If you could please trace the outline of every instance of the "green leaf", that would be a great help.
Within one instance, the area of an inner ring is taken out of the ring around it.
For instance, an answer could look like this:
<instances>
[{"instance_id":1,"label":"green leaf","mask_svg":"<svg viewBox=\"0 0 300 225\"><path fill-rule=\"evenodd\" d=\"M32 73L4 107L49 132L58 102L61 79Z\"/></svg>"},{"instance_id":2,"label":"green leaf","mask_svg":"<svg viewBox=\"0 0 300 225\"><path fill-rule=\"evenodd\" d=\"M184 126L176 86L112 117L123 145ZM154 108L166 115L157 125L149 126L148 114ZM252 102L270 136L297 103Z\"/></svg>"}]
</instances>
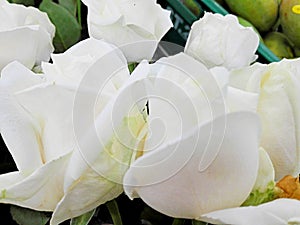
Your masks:
<instances>
[{"instance_id":1,"label":"green leaf","mask_svg":"<svg viewBox=\"0 0 300 225\"><path fill-rule=\"evenodd\" d=\"M208 223L203 222L196 220L192 220L192 225L208 225Z\"/></svg>"},{"instance_id":2,"label":"green leaf","mask_svg":"<svg viewBox=\"0 0 300 225\"><path fill-rule=\"evenodd\" d=\"M9 2L13 3L22 4L26 6L34 6L35 4L34 0L10 0Z\"/></svg>"},{"instance_id":3,"label":"green leaf","mask_svg":"<svg viewBox=\"0 0 300 225\"><path fill-rule=\"evenodd\" d=\"M131 74L138 65L138 63L134 62L129 64L128 63L128 67L130 74Z\"/></svg>"},{"instance_id":4,"label":"green leaf","mask_svg":"<svg viewBox=\"0 0 300 225\"><path fill-rule=\"evenodd\" d=\"M122 225L122 221L118 206L117 202L114 200L112 200L108 202L107 201L106 205L108 209L110 214L113 221L113 224L116 225Z\"/></svg>"},{"instance_id":5,"label":"green leaf","mask_svg":"<svg viewBox=\"0 0 300 225\"><path fill-rule=\"evenodd\" d=\"M81 27L82 25L82 16L81 3L82 5L81 0L77 0L77 12L78 22L80 25Z\"/></svg>"},{"instance_id":6,"label":"green leaf","mask_svg":"<svg viewBox=\"0 0 300 225\"><path fill-rule=\"evenodd\" d=\"M182 225L186 222L184 221L186 220L182 219L175 218L173 221L172 225Z\"/></svg>"},{"instance_id":7,"label":"green leaf","mask_svg":"<svg viewBox=\"0 0 300 225\"><path fill-rule=\"evenodd\" d=\"M77 1L75 0L59 0L58 3L59 1L59 5L60 5L66 9L74 16L76 16L77 8Z\"/></svg>"},{"instance_id":8,"label":"green leaf","mask_svg":"<svg viewBox=\"0 0 300 225\"><path fill-rule=\"evenodd\" d=\"M55 52L63 52L70 47L79 41L81 34L81 27L74 16L66 9L62 6L53 2L50 0L43 0L39 7L41 11L43 11L47 13L50 19L55 26L56 28L56 33L53 42L55 48Z\"/></svg>"},{"instance_id":9,"label":"green leaf","mask_svg":"<svg viewBox=\"0 0 300 225\"><path fill-rule=\"evenodd\" d=\"M152 224L153 225L171 224L172 224L173 220L175 219L171 217L169 217L153 209L146 205L143 210L141 214L140 219Z\"/></svg>"},{"instance_id":10,"label":"green leaf","mask_svg":"<svg viewBox=\"0 0 300 225\"><path fill-rule=\"evenodd\" d=\"M44 225L49 221L50 217L47 213L43 212L36 211L29 209L16 206L12 205L10 208L10 212L14 221L15 221L20 225Z\"/></svg>"},{"instance_id":11,"label":"green leaf","mask_svg":"<svg viewBox=\"0 0 300 225\"><path fill-rule=\"evenodd\" d=\"M74 218L71 219L70 225L87 225L92 218L96 210L95 208L94 210L93 210L82 215L78 217Z\"/></svg>"}]
</instances>

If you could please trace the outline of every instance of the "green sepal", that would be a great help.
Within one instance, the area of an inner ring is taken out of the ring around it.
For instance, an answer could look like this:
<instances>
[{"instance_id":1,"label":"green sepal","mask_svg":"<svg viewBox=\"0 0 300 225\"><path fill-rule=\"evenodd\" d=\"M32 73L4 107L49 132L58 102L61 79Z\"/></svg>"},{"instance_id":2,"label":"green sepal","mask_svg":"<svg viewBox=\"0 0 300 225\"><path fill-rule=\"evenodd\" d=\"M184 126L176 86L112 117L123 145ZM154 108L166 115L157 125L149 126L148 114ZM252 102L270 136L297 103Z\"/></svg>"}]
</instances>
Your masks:
<instances>
[{"instance_id":1,"label":"green sepal","mask_svg":"<svg viewBox=\"0 0 300 225\"><path fill-rule=\"evenodd\" d=\"M262 192L261 191L257 189L251 192L249 196L246 200L242 205L243 206L256 206L273 200L277 197L275 183L274 181L270 181L267 186L266 191Z\"/></svg>"}]
</instances>

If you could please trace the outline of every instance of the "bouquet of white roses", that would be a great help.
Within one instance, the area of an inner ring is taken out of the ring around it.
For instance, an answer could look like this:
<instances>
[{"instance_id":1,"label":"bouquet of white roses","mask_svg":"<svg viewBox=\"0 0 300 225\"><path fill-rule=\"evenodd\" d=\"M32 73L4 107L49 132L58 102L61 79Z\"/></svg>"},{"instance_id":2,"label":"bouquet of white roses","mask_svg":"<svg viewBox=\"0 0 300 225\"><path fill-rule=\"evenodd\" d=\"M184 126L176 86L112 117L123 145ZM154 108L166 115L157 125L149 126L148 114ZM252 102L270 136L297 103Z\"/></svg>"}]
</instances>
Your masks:
<instances>
[{"instance_id":1,"label":"bouquet of white roses","mask_svg":"<svg viewBox=\"0 0 300 225\"><path fill-rule=\"evenodd\" d=\"M234 15L225 16L206 12L203 17L193 23L185 47L161 41L172 26L170 11L162 8L155 0L83 0L41 1L24 1L28 6L0 0L0 133L16 167L0 175L0 202L10 206L11 215L18 224L102 224L106 220L116 225L143 224L221 224L248 225L300 224L300 59L284 60L265 65L255 60L260 37L252 29L241 26ZM137 220L126 220L126 203L138 198ZM173 49L174 55L165 54Z\"/></svg>"}]
</instances>

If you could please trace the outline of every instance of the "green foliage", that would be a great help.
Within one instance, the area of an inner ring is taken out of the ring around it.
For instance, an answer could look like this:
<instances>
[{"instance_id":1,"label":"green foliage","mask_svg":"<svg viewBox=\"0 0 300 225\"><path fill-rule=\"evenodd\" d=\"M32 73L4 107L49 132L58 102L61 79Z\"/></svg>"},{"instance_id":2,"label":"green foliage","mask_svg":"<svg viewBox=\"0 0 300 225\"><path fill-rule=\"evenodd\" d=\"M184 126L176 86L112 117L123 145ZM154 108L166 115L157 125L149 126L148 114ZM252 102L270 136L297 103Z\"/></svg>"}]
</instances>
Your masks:
<instances>
[{"instance_id":1,"label":"green foliage","mask_svg":"<svg viewBox=\"0 0 300 225\"><path fill-rule=\"evenodd\" d=\"M60 5L66 9L74 16L76 16L77 10L77 4L76 0L59 0L58 3L59 1L59 5Z\"/></svg>"},{"instance_id":2,"label":"green foliage","mask_svg":"<svg viewBox=\"0 0 300 225\"><path fill-rule=\"evenodd\" d=\"M121 225L123 224L122 221L118 206L117 202L116 200L112 200L108 202L107 201L106 205L108 209L110 214L113 221L113 224L116 225Z\"/></svg>"},{"instance_id":3,"label":"green foliage","mask_svg":"<svg viewBox=\"0 0 300 225\"><path fill-rule=\"evenodd\" d=\"M184 225L185 221L184 219L179 219L175 218L172 224L173 225Z\"/></svg>"},{"instance_id":4,"label":"green foliage","mask_svg":"<svg viewBox=\"0 0 300 225\"><path fill-rule=\"evenodd\" d=\"M262 192L259 190L255 190L251 192L249 196L246 200L242 205L243 206L255 206L271 201L275 199L277 195L276 196L276 191L275 184L272 180L268 185L267 190L263 192Z\"/></svg>"},{"instance_id":5,"label":"green foliage","mask_svg":"<svg viewBox=\"0 0 300 225\"><path fill-rule=\"evenodd\" d=\"M35 4L34 0L10 0L9 2L13 3L22 4L26 6L34 6Z\"/></svg>"},{"instance_id":6,"label":"green foliage","mask_svg":"<svg viewBox=\"0 0 300 225\"><path fill-rule=\"evenodd\" d=\"M140 217L142 220L150 222L153 225L170 224L174 223L174 219L163 214L153 209L146 205L145 205Z\"/></svg>"},{"instance_id":7,"label":"green foliage","mask_svg":"<svg viewBox=\"0 0 300 225\"><path fill-rule=\"evenodd\" d=\"M128 68L130 73L131 74L137 66L139 64L135 62L132 63L128 64Z\"/></svg>"},{"instance_id":8,"label":"green foliage","mask_svg":"<svg viewBox=\"0 0 300 225\"><path fill-rule=\"evenodd\" d=\"M10 213L11 213L13 219L20 225L44 225L49 221L50 217L47 213L36 211L29 209L16 206L12 205L10 209Z\"/></svg>"},{"instance_id":9,"label":"green foliage","mask_svg":"<svg viewBox=\"0 0 300 225\"><path fill-rule=\"evenodd\" d=\"M53 43L55 47L55 52L63 52L67 49L73 45L78 42L81 36L81 27L79 23L77 21L75 16L71 14L69 10L68 10L63 6L55 3L50 0L43 0L39 7L41 11L43 11L47 13L50 19L55 26L56 28L56 33L54 38Z\"/></svg>"},{"instance_id":10,"label":"green foliage","mask_svg":"<svg viewBox=\"0 0 300 225\"><path fill-rule=\"evenodd\" d=\"M70 225L88 225L94 214L96 210L95 208L94 210L93 210L82 215L78 217L71 219Z\"/></svg>"},{"instance_id":11,"label":"green foliage","mask_svg":"<svg viewBox=\"0 0 300 225\"><path fill-rule=\"evenodd\" d=\"M192 223L192 225L208 225L208 223L202 222L197 220L193 220Z\"/></svg>"}]
</instances>

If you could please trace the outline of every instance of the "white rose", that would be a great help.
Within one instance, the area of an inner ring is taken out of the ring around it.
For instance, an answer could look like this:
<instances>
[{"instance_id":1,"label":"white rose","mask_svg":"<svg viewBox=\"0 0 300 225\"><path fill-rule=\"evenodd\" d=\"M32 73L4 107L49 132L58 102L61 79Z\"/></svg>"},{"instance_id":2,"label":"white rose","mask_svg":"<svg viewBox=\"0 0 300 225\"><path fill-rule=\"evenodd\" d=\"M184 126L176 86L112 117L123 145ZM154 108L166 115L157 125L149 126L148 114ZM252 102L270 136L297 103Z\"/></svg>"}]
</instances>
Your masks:
<instances>
[{"instance_id":1,"label":"white rose","mask_svg":"<svg viewBox=\"0 0 300 225\"><path fill-rule=\"evenodd\" d=\"M170 17L170 12L161 8L156 2L155 0L131 0L127 1L115 0L106 0L102 1L94 0L83 0L83 3L87 5L88 9L88 27L90 36L99 39L104 39L109 42L121 47L128 61L139 61L145 59L151 59L153 55L158 43L167 31L173 26Z\"/></svg>"},{"instance_id":2,"label":"white rose","mask_svg":"<svg viewBox=\"0 0 300 225\"><path fill-rule=\"evenodd\" d=\"M227 71L221 68L215 68L209 72L203 65L195 62L182 53L175 56L166 58L150 65L146 63L139 65L138 69L141 74L147 73L152 80L151 93L149 97L149 113L148 121L151 135L145 142L144 154L132 163L124 178L124 191L131 198L140 197L148 205L158 211L171 217L193 219L219 224L258 224L262 225L271 224L298 224L300 201L292 199L281 199L275 200L270 197L270 202L258 206L240 207L249 196L252 191L269 192L268 188L274 181L275 172L271 161L267 153L261 147L259 151L260 133L259 117L256 113L244 112L227 113L233 109L240 112L243 107L251 111L257 108L253 105L258 102L257 94L233 88L227 86L226 79L217 79ZM249 103L243 103L241 108L237 106L242 98ZM231 105L226 105L229 100ZM214 116L209 116L208 111Z\"/></svg>"},{"instance_id":3,"label":"white rose","mask_svg":"<svg viewBox=\"0 0 300 225\"><path fill-rule=\"evenodd\" d=\"M68 132L71 128L71 119L69 115L71 112L73 95L70 92L47 81L45 76L35 74L23 65L18 62L12 62L3 69L0 81L0 132L17 166L18 171L0 175L0 188L3 194L0 199L0 203L9 203L33 209L45 211L52 211L63 195L63 186L64 174L72 148L72 134Z\"/></svg>"},{"instance_id":4,"label":"white rose","mask_svg":"<svg viewBox=\"0 0 300 225\"><path fill-rule=\"evenodd\" d=\"M17 4L11 4L5 0L0 0L0 43L1 47L0 54L0 70L9 63L15 60L20 62L30 69L34 66L39 64L43 61L48 61L54 49L52 43L55 32L55 27L50 21L46 13L44 13L33 7L27 7Z\"/></svg>"},{"instance_id":5,"label":"white rose","mask_svg":"<svg viewBox=\"0 0 300 225\"><path fill-rule=\"evenodd\" d=\"M135 151L144 134L145 121L141 111L147 102L140 101L140 106L136 105L135 95L140 96L139 92L144 93L143 89L137 88L143 76L137 77L133 74L129 76L127 61L119 49L103 41L91 38L76 45L63 54L52 56L54 64L43 64L43 68L56 84L70 90L76 91L71 116L73 120L73 131L76 139L74 150L65 173L64 188L64 195L54 210L50 223L52 225L58 224L68 219L73 218L89 211L106 202L115 198L123 192L122 179L136 153Z\"/></svg>"},{"instance_id":6,"label":"white rose","mask_svg":"<svg viewBox=\"0 0 300 225\"><path fill-rule=\"evenodd\" d=\"M259 43L259 37L251 28L240 25L237 19L234 15L229 15L223 16L219 14L214 14L206 12L204 16L197 21L193 23L185 48L185 53L193 57L203 63L210 68L216 66L223 66L229 69L240 68L248 65L256 59L255 53Z\"/></svg>"},{"instance_id":7,"label":"white rose","mask_svg":"<svg viewBox=\"0 0 300 225\"><path fill-rule=\"evenodd\" d=\"M229 84L233 87L241 90L258 94L258 102L256 106L256 110L260 117L262 122L262 136L260 144L268 153L274 165L275 169L276 181L287 175L297 176L300 172L300 149L299 145L300 137L300 76L300 59L290 60L285 59L280 62L272 63L267 65L258 63L248 67L233 71L230 76ZM244 100L249 102L249 98Z\"/></svg>"},{"instance_id":8,"label":"white rose","mask_svg":"<svg viewBox=\"0 0 300 225\"><path fill-rule=\"evenodd\" d=\"M215 80L215 74L224 70L215 70L213 75L205 66L194 59L184 54L179 54L158 61L145 67L141 74L148 73L153 80L151 94L149 101L149 114L148 121L151 134L145 143L145 154L132 163L124 178L124 188L126 193L130 198L139 197L148 205L162 213L177 218L197 218L201 215L215 210L240 206L247 198L255 184L259 166L259 122L258 117L255 113L247 112L227 113L223 91L224 87L221 81Z\"/></svg>"},{"instance_id":9,"label":"white rose","mask_svg":"<svg viewBox=\"0 0 300 225\"><path fill-rule=\"evenodd\" d=\"M136 144L136 137L146 122L130 96L136 92L131 90L131 86L137 82L133 76L129 76L126 59L117 48L103 41L90 38L78 43L64 53L52 56L54 64L44 63L42 67L45 73L36 75L19 63L13 62L4 68L0 82L0 132L17 165L19 171L6 174L0 176L1 197L0 202L14 204L37 210L48 211L54 211L50 224L57 224L67 219L78 216L117 196L123 191L120 183L134 153L132 149ZM123 145L120 140L126 140L128 145ZM96 133L91 133L96 126Z\"/></svg>"}]
</instances>

